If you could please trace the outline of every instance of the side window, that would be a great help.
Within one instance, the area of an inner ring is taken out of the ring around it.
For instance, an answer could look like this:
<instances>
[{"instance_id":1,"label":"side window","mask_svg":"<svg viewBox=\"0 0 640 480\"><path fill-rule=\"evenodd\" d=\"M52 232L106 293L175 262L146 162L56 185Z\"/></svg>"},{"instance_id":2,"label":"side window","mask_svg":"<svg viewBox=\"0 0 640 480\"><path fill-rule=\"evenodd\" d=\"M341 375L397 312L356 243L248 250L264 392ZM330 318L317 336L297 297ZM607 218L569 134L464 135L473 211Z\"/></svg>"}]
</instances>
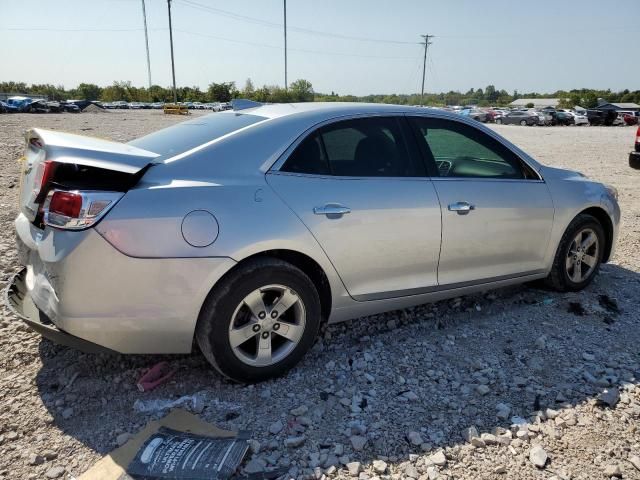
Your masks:
<instances>
[{"instance_id":1,"label":"side window","mask_svg":"<svg viewBox=\"0 0 640 480\"><path fill-rule=\"evenodd\" d=\"M340 121L323 127L302 142L282 167L282 171L304 173L328 173L335 176L377 177L413 177L426 175L425 167L417 156L409 154L398 118L392 117L373 117L369 118Z\"/></svg>"},{"instance_id":2,"label":"side window","mask_svg":"<svg viewBox=\"0 0 640 480\"><path fill-rule=\"evenodd\" d=\"M456 121L428 118L412 117L411 121L423 150L430 161L435 162L440 177L487 178L522 179L537 177L514 153L494 139L477 129Z\"/></svg>"},{"instance_id":3,"label":"side window","mask_svg":"<svg viewBox=\"0 0 640 480\"><path fill-rule=\"evenodd\" d=\"M287 160L281 170L286 172L310 174L326 175L330 174L329 166L323 151L320 138L316 132L301 142Z\"/></svg>"}]
</instances>

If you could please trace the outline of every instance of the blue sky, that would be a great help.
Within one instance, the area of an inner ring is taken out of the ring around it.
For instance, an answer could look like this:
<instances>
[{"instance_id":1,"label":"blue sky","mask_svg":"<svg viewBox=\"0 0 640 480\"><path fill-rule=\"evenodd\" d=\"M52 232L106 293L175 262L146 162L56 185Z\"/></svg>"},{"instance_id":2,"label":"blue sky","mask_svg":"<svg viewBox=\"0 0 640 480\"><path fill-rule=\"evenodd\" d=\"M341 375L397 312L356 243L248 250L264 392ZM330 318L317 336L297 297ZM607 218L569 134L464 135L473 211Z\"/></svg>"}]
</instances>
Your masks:
<instances>
[{"instance_id":1,"label":"blue sky","mask_svg":"<svg viewBox=\"0 0 640 480\"><path fill-rule=\"evenodd\" d=\"M640 62L636 59L640 0L531 0L527 1L501 0L288 0L289 82L302 77L311 81L316 91L361 95L371 93L410 93L419 91L422 69L421 33L436 35L429 52L425 90L434 92L494 86L520 92L580 88L638 89ZM147 84L141 0L0 0L0 80L61 84L71 89L81 82L105 85L115 80L129 80L140 87ZM256 86L284 83L282 0L172 0L177 84L205 87L211 82L235 81L240 88L249 76ZM166 0L146 0L153 83L168 86L171 82L167 11Z\"/></svg>"}]
</instances>

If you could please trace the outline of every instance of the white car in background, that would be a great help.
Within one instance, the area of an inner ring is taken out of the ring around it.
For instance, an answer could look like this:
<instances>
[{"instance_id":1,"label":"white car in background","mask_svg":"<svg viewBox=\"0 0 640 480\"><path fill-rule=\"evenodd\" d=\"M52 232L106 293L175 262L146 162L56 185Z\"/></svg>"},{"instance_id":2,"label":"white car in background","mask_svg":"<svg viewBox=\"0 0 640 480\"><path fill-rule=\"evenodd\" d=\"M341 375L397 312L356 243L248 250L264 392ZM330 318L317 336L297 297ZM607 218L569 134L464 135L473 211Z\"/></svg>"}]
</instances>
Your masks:
<instances>
[{"instance_id":1,"label":"white car in background","mask_svg":"<svg viewBox=\"0 0 640 480\"><path fill-rule=\"evenodd\" d=\"M589 123L587 115L581 112L577 111L571 111L567 113L569 113L574 117L575 123L576 126L583 125L589 125Z\"/></svg>"}]
</instances>

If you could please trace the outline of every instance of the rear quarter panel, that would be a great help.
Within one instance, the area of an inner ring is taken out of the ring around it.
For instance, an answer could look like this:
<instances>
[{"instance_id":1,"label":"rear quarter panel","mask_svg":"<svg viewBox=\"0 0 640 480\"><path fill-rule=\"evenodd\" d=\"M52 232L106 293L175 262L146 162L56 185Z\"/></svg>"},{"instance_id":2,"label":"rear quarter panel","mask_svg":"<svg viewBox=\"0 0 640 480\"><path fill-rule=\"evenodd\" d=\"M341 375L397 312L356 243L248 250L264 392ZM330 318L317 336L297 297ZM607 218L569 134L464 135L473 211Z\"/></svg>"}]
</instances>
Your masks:
<instances>
[{"instance_id":1,"label":"rear quarter panel","mask_svg":"<svg viewBox=\"0 0 640 480\"><path fill-rule=\"evenodd\" d=\"M148 185L129 191L97 227L97 231L118 250L127 255L140 258L194 258L227 257L239 262L248 257L270 250L290 250L304 254L315 260L324 270L330 283L334 302L348 296L340 279L320 246L301 221L275 194L260 172L252 176L215 182L170 180L163 184ZM195 247L186 242L182 234L181 227L184 216L195 210L206 210L215 216L218 224L218 236L212 244L204 247Z\"/></svg>"}]
</instances>

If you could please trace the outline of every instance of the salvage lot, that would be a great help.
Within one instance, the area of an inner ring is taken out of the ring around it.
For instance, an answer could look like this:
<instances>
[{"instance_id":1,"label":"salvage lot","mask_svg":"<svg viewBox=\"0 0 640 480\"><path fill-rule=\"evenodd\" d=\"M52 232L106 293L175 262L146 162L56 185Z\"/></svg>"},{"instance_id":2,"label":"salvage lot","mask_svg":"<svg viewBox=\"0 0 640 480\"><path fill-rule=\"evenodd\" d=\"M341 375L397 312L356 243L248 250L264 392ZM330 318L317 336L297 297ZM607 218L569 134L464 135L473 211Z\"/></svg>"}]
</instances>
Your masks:
<instances>
[{"instance_id":1,"label":"salvage lot","mask_svg":"<svg viewBox=\"0 0 640 480\"><path fill-rule=\"evenodd\" d=\"M134 410L135 400L170 399L197 394L199 415L223 428L252 430L258 451L248 465L253 471L283 467L291 473L348 477L361 470L371 477L418 478L424 475L454 479L501 478L605 478L605 469L618 467L623 478L640 478L640 458L636 469L630 460L640 455L640 300L637 293L640 288L640 204L638 200L640 172L628 168L627 159L635 129L603 127L520 128L512 125L492 127L545 164L579 170L595 179L614 185L619 190L623 219L616 255L586 291L574 294L560 294L522 286L370 317L330 327L305 360L284 378L249 387L225 383L198 353L188 356L93 356L41 341L4 308L0 312L0 478L65 478L79 475L127 436L139 430L155 415ZM17 270L12 224L17 211L18 165L15 160L22 154L24 129L35 126L125 141L185 119L143 110L40 116L19 114L0 116L0 289L5 287L11 273ZM178 369L172 381L150 393L138 393L135 384L144 368L165 359ZM498 427L509 427L513 416L529 418L534 411L549 408L548 419L495 437L486 435L473 446L463 439L463 430L472 426L488 434ZM621 386L621 399L612 409L596 406L596 397L605 387ZM529 451L539 444L549 456L543 469L532 465Z\"/></svg>"}]
</instances>

